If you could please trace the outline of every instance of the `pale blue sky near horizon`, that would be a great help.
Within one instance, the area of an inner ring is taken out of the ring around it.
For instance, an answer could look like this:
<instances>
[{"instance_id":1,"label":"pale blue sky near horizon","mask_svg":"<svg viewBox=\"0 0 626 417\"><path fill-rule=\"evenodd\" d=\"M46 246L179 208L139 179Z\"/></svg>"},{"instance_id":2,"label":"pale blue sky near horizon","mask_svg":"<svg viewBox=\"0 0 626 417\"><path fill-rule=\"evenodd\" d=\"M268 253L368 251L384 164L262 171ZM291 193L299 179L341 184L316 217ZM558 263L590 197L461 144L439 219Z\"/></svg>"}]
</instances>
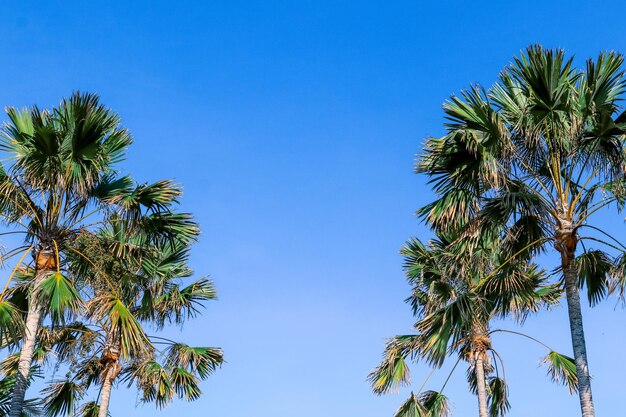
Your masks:
<instances>
[{"instance_id":1,"label":"pale blue sky near horizon","mask_svg":"<svg viewBox=\"0 0 626 417\"><path fill-rule=\"evenodd\" d=\"M413 158L425 137L443 133L441 105L448 96L475 82L490 84L515 54L531 43L564 48L579 62L604 50L626 51L622 25L610 21L626 11L623 2L543 1L512 2L356 1L231 1L225 2L31 2L2 3L0 105L49 107L74 90L94 91L119 114L136 139L123 166L142 182L171 177L184 186L182 208L196 214L204 233L192 252L192 265L199 275L208 274L215 280L221 299L209 305L202 317L168 333L194 344L222 346L228 363L202 385L204 396L193 404L177 401L161 412L150 405L137 405L136 391L120 385L112 396L112 417L167 415L234 417L331 417L335 416L390 417L411 390L377 398L370 390L365 377L378 362L387 336L409 332L413 319L404 299L408 294L398 252L406 238L429 235L412 213L433 197L423 178L412 173ZM539 363L545 352L541 348L510 336L498 336L493 343L504 357L511 390L511 417L539 416L568 417L579 414L578 400L562 387L550 383ZM620 416L624 392L622 379L626 366L620 355L626 345L626 311L612 298L593 310L584 309L597 415ZM531 317L524 330L564 353L571 352L565 308ZM459 367L446 388L457 417L476 416L475 398L467 391L464 368ZM598 219L621 237L625 227L622 216ZM420 385L428 370L419 364L413 367L414 390ZM439 388L446 376L445 370L435 374L428 387Z\"/></svg>"}]
</instances>

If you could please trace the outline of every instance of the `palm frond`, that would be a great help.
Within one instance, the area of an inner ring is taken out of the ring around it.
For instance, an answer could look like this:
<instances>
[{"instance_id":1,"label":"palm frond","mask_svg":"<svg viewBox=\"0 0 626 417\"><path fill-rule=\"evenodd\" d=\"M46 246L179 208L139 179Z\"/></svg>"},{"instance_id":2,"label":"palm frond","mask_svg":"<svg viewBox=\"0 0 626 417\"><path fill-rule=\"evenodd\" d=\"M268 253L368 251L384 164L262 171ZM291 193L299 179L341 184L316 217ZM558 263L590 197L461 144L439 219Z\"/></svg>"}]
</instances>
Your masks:
<instances>
[{"instance_id":1,"label":"palm frond","mask_svg":"<svg viewBox=\"0 0 626 417\"><path fill-rule=\"evenodd\" d=\"M548 365L548 374L553 382L566 386L571 394L577 392L578 388L578 380L576 372L576 367L574 359L568 356L552 351L541 362Z\"/></svg>"},{"instance_id":2,"label":"palm frond","mask_svg":"<svg viewBox=\"0 0 626 417\"><path fill-rule=\"evenodd\" d=\"M93 385L100 384L104 370L104 367L99 357L94 355L78 362L75 366L74 373L75 371L75 379L80 382L81 385L88 389Z\"/></svg>"},{"instance_id":3,"label":"palm frond","mask_svg":"<svg viewBox=\"0 0 626 417\"><path fill-rule=\"evenodd\" d=\"M415 327L420 334L420 355L432 366L440 367L443 363L448 354L449 347L457 345L460 340L470 331L473 321L483 313L483 308L482 303L473 301L476 295L469 293L460 296L456 299L445 306L434 311L418 322Z\"/></svg>"},{"instance_id":4,"label":"palm frond","mask_svg":"<svg viewBox=\"0 0 626 417\"><path fill-rule=\"evenodd\" d=\"M156 322L160 327L166 323L182 323L185 319L195 317L205 301L217 299L217 294L213 282L207 278L203 278L181 289L178 284L174 284L164 293L156 297L153 302L153 307L156 314Z\"/></svg>"},{"instance_id":5,"label":"palm frond","mask_svg":"<svg viewBox=\"0 0 626 417\"><path fill-rule=\"evenodd\" d=\"M419 336L409 335L403 335L392 338L387 342L382 362L369 374L368 378L373 390L377 394L387 393L407 384L410 382L410 371L408 366L405 361L406 358L414 355L416 351Z\"/></svg>"},{"instance_id":6,"label":"palm frond","mask_svg":"<svg viewBox=\"0 0 626 417\"><path fill-rule=\"evenodd\" d=\"M179 398L189 401L197 400L201 396L201 391L199 387L199 380L194 374L180 367L175 367L170 372L171 383Z\"/></svg>"},{"instance_id":7,"label":"palm frond","mask_svg":"<svg viewBox=\"0 0 626 417\"><path fill-rule=\"evenodd\" d=\"M142 394L141 399L142 402L154 402L158 408L162 408L170 402L176 393L175 388L172 383L170 373L156 361L150 359L141 362L137 362L130 366L125 372L125 379L131 384L135 382Z\"/></svg>"},{"instance_id":8,"label":"palm frond","mask_svg":"<svg viewBox=\"0 0 626 417\"><path fill-rule=\"evenodd\" d=\"M12 302L8 301L0 300L0 342L3 346L14 345L21 339L22 331L24 324L22 314Z\"/></svg>"},{"instance_id":9,"label":"palm frond","mask_svg":"<svg viewBox=\"0 0 626 417\"><path fill-rule=\"evenodd\" d=\"M490 417L502 417L510 410L510 404L508 398L508 387L505 380L499 377L490 377L488 382L489 394L488 401Z\"/></svg>"},{"instance_id":10,"label":"palm frond","mask_svg":"<svg viewBox=\"0 0 626 417\"><path fill-rule=\"evenodd\" d=\"M103 321L106 329L120 339L121 353L123 358L127 358L140 355L147 350L151 348L151 344L144 331L141 325L122 300L115 295L105 293L90 300L86 306L91 316L98 320Z\"/></svg>"},{"instance_id":11,"label":"palm frond","mask_svg":"<svg viewBox=\"0 0 626 417\"><path fill-rule=\"evenodd\" d=\"M591 250L583 253L576 258L576 263L578 268L579 280L581 289L586 287L589 304L593 306L600 302L608 293L610 282L610 275L616 262L606 253L600 250Z\"/></svg>"},{"instance_id":12,"label":"palm frond","mask_svg":"<svg viewBox=\"0 0 626 417\"><path fill-rule=\"evenodd\" d=\"M81 398L83 397L84 391L83 387L70 380L59 380L51 383L49 387L45 388L42 392L44 396L43 401L43 408L45 415L50 417L65 416L69 417L73 415Z\"/></svg>"},{"instance_id":13,"label":"palm frond","mask_svg":"<svg viewBox=\"0 0 626 417\"><path fill-rule=\"evenodd\" d=\"M169 367L180 368L198 375L201 379L205 379L217 369L224 362L222 350L218 348L204 347L193 347L180 343L174 343L165 351L166 362Z\"/></svg>"},{"instance_id":14,"label":"palm frond","mask_svg":"<svg viewBox=\"0 0 626 417\"><path fill-rule=\"evenodd\" d=\"M412 392L410 398L403 403L396 411L394 414L394 417L429 417L428 411L424 407Z\"/></svg>"},{"instance_id":15,"label":"palm frond","mask_svg":"<svg viewBox=\"0 0 626 417\"><path fill-rule=\"evenodd\" d=\"M79 312L83 306L82 300L72 281L62 274L58 272L49 275L39 284L37 295L39 301L46 309L55 323L64 323L67 317L71 317Z\"/></svg>"},{"instance_id":16,"label":"palm frond","mask_svg":"<svg viewBox=\"0 0 626 417\"><path fill-rule=\"evenodd\" d=\"M80 408L76 415L76 417L98 417L100 408L99 404L95 401L90 401L85 403L80 407Z\"/></svg>"},{"instance_id":17,"label":"palm frond","mask_svg":"<svg viewBox=\"0 0 626 417\"><path fill-rule=\"evenodd\" d=\"M451 409L448 398L440 392L434 391L424 391L419 397L419 401L427 412L427 417L447 417L451 415Z\"/></svg>"}]
</instances>

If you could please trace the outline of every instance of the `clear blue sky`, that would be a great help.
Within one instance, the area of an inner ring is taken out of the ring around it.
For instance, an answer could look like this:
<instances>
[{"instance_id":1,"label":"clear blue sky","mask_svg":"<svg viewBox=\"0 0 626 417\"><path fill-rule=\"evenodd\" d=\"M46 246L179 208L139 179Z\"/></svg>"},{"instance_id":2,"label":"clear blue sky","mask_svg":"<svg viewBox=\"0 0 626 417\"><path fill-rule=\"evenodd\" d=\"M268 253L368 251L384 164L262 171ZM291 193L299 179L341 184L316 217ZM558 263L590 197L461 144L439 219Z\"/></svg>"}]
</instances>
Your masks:
<instances>
[{"instance_id":1,"label":"clear blue sky","mask_svg":"<svg viewBox=\"0 0 626 417\"><path fill-rule=\"evenodd\" d=\"M209 306L204 316L185 327L182 337L190 343L223 346L228 363L203 385L204 396L195 403L176 402L159 415L234 417L389 417L408 394L374 397L364 379L377 363L386 337L409 331L411 322L398 248L409 236L428 236L412 213L432 197L422 178L412 174L412 161L425 136L442 134L441 102L472 82L490 83L512 56L531 42L563 47L582 59L608 49L626 51L622 2L548 1L507 2L353 1L229 1L215 2L2 2L0 33L0 105L52 105L76 88L99 93L105 103L120 113L136 140L125 165L139 180L173 178L185 185L183 208L196 214L205 233L193 252L193 265L199 273L212 275L222 298ZM548 382L537 362L546 353L531 344L505 336L494 342L505 358L511 389L512 417L540 416L569 417L578 414L577 398ZM624 354L626 312L612 300L585 314L598 416L614 416L622 412L626 361L610 359ZM564 307L529 320L526 331L569 353L569 337ZM475 399L468 393L462 368L447 389L458 417L475 415ZM112 416L155 416L152 406L134 407L137 395L124 387L113 393ZM427 371L418 365L412 371L417 386ZM609 225L622 236L624 223L618 217ZM439 388L444 372L433 378L432 388Z\"/></svg>"}]
</instances>

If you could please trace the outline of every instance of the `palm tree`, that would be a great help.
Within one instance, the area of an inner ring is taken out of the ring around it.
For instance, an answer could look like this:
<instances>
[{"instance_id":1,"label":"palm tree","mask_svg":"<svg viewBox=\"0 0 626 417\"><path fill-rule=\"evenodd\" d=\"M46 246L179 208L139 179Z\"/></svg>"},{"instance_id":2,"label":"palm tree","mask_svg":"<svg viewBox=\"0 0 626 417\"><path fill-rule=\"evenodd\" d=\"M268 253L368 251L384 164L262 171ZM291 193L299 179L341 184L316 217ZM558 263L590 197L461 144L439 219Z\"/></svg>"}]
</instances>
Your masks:
<instances>
[{"instance_id":1,"label":"palm tree","mask_svg":"<svg viewBox=\"0 0 626 417\"><path fill-rule=\"evenodd\" d=\"M119 126L120 117L99 103L98 97L92 94L75 93L49 112L35 107L21 110L7 108L9 119L1 131L0 148L6 154L0 169L0 217L13 228L9 233L23 233L25 245L5 253L2 262L17 254L23 253L18 265L23 262L28 252L32 252L34 273L28 296L28 308L23 328L19 364L12 400L10 417L18 417L21 412L37 334L43 318L50 313L53 320L59 321L69 313L75 312L83 305L73 282L64 273L66 255L74 250L66 243L81 230L92 227L114 212L130 227L139 224L168 232L178 228L193 228L187 215L173 215L169 210L181 191L169 181L138 185L128 176L118 176L114 165L124 159L125 151L132 141L129 132ZM0 299L0 307L12 308ZM4 323L9 329L12 323Z\"/></svg>"},{"instance_id":2,"label":"palm tree","mask_svg":"<svg viewBox=\"0 0 626 417\"><path fill-rule=\"evenodd\" d=\"M607 294L609 289L607 274L615 260L602 250L584 247L583 241L593 241L623 253L623 246L607 233L590 224L593 215L613 203L624 204L625 153L623 144L626 116L618 105L624 94L623 56L615 53L603 53L595 60L588 60L585 69L576 69L562 50L547 50L539 46L531 46L500 74L499 80L488 90L476 86L451 99L444 105L446 136L428 139L424 151L417 163L417 172L429 174L438 200L419 211L432 226L448 229L464 230L463 240L467 243L474 237L501 231L511 259L529 253L534 255L554 248L559 254L559 266L567 302L572 343L576 367L582 416L592 417L594 412L580 301L579 289L586 286L590 303L595 304ZM582 246L583 253L576 254Z\"/></svg>"},{"instance_id":3,"label":"palm tree","mask_svg":"<svg viewBox=\"0 0 626 417\"><path fill-rule=\"evenodd\" d=\"M89 325L81 328L82 334L76 338L76 324L57 353L69 366L68 378L53 382L44 392L44 412L51 417L75 411L79 402L92 385L99 386L98 399L83 404L81 411L102 417L107 417L113 385L119 374L129 385L134 384L142 391L142 400L163 407L176 396L191 401L200 397L199 380L207 378L224 360L220 348L191 346L145 333L145 325L159 330L168 324L182 325L187 319L195 316L204 301L215 299L216 295L212 282L203 277L181 288L180 281L191 276L192 272L188 265L189 243L175 238L151 245L144 245L134 229L132 235L119 221L112 221L96 235L86 232L81 233L73 243L79 252L90 254L88 262L79 256L73 259L73 273L81 276L92 294L86 308ZM89 348L75 349L77 342Z\"/></svg>"},{"instance_id":4,"label":"palm tree","mask_svg":"<svg viewBox=\"0 0 626 417\"><path fill-rule=\"evenodd\" d=\"M417 239L410 240L402 250L405 260L404 268L413 290L408 300L418 321L415 326L416 334L397 336L388 341L382 363L369 376L374 392L381 394L410 382L406 358L423 359L434 369L441 367L448 356L456 357L456 362L444 385L436 396L440 396L454 370L461 361L468 363L468 378L472 392L477 396L479 417L501 417L509 408L507 383L504 377L504 365L492 344L491 336L497 332L519 333L490 327L492 319L513 316L522 322L529 312L536 312L541 306L555 303L559 293L557 288L545 285L545 277L537 267L526 260L507 261L498 251L501 242L484 242L469 253L465 246L446 239L443 235L425 245ZM549 348L547 359L553 379L569 383L570 389L575 389L574 361ZM396 415L402 410L420 410L422 414L412 411L407 415L437 417L447 414L448 406L436 410L419 406L426 402L413 394L410 399L400 408ZM435 398L434 391L428 391L425 398Z\"/></svg>"}]
</instances>

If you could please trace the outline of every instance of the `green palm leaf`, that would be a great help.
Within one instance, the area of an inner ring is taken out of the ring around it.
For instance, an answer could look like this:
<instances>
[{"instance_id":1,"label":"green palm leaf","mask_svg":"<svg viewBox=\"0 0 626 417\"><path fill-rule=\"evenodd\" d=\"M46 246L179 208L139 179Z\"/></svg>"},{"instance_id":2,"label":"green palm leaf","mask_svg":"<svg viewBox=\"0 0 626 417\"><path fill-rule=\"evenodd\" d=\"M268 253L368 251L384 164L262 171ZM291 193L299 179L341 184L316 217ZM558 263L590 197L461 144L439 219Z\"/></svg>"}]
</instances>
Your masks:
<instances>
[{"instance_id":1,"label":"green palm leaf","mask_svg":"<svg viewBox=\"0 0 626 417\"><path fill-rule=\"evenodd\" d=\"M154 402L158 408L162 408L171 401L176 392L169 375L166 369L157 362L153 360L149 360L133 364L126 372L127 375L126 379L130 382L136 382L142 393L142 402Z\"/></svg>"},{"instance_id":2,"label":"green palm leaf","mask_svg":"<svg viewBox=\"0 0 626 417\"><path fill-rule=\"evenodd\" d=\"M104 370L104 367L98 356L92 356L79 362L75 366L75 379L81 383L81 385L88 389L93 385L101 383L101 376Z\"/></svg>"},{"instance_id":3,"label":"green palm leaf","mask_svg":"<svg viewBox=\"0 0 626 417\"><path fill-rule=\"evenodd\" d=\"M199 398L201 394L198 384L198 378L190 372L182 368L176 367L170 371L171 384L179 397L188 401L193 401Z\"/></svg>"},{"instance_id":4,"label":"green palm leaf","mask_svg":"<svg viewBox=\"0 0 626 417\"><path fill-rule=\"evenodd\" d=\"M175 323L180 324L186 319L194 317L198 314L203 302L216 299L217 295L213 281L203 278L181 289L177 284L171 285L168 291L158 296L154 301L153 307L156 314L158 324L162 326L166 323Z\"/></svg>"},{"instance_id":5,"label":"green palm leaf","mask_svg":"<svg viewBox=\"0 0 626 417\"><path fill-rule=\"evenodd\" d=\"M23 321L22 314L11 301L0 300L0 341L2 345L13 345L17 343L21 337L22 331L24 325Z\"/></svg>"},{"instance_id":6,"label":"green palm leaf","mask_svg":"<svg viewBox=\"0 0 626 417\"><path fill-rule=\"evenodd\" d=\"M50 417L65 416L69 417L73 415L81 398L83 397L84 391L83 387L70 380L53 381L49 386L41 392L44 394L43 403L43 408L45 415Z\"/></svg>"},{"instance_id":7,"label":"green palm leaf","mask_svg":"<svg viewBox=\"0 0 626 417\"><path fill-rule=\"evenodd\" d=\"M497 377L491 377L488 382L489 396L488 401L490 417L502 417L510 410L510 404L508 400L508 387L504 379Z\"/></svg>"},{"instance_id":8,"label":"green palm leaf","mask_svg":"<svg viewBox=\"0 0 626 417\"><path fill-rule=\"evenodd\" d=\"M427 417L447 417L451 415L451 411L448 398L440 392L434 391L426 391L419 396L419 401L427 412Z\"/></svg>"},{"instance_id":9,"label":"green palm leaf","mask_svg":"<svg viewBox=\"0 0 626 417\"><path fill-rule=\"evenodd\" d=\"M409 335L397 336L388 341L383 356L382 363L369 374L368 379L374 392L379 395L393 391L402 386L407 385L410 381L410 371L408 366L405 361L408 356L413 354L416 347L417 336Z\"/></svg>"},{"instance_id":10,"label":"green palm leaf","mask_svg":"<svg viewBox=\"0 0 626 417\"><path fill-rule=\"evenodd\" d=\"M394 414L394 417L430 417L428 412L412 392L410 398L403 403L396 411Z\"/></svg>"},{"instance_id":11,"label":"green palm leaf","mask_svg":"<svg viewBox=\"0 0 626 417\"><path fill-rule=\"evenodd\" d=\"M198 375L200 378L205 379L219 367L224 362L222 349L206 347L193 347L180 343L175 343L170 346L165 353L168 366L183 369Z\"/></svg>"},{"instance_id":12,"label":"green palm leaf","mask_svg":"<svg viewBox=\"0 0 626 417\"><path fill-rule=\"evenodd\" d=\"M589 304L593 306L600 302L608 293L610 282L610 274L613 269L615 262L608 254L600 250L591 250L583 253L577 257L577 264L579 275L580 289L586 287Z\"/></svg>"},{"instance_id":13,"label":"green palm leaf","mask_svg":"<svg viewBox=\"0 0 626 417\"><path fill-rule=\"evenodd\" d=\"M142 327L138 321L122 300L112 294L102 294L89 301L88 305L88 309L91 315L96 319L104 321L106 328L120 339L121 352L122 357L127 358L140 355L148 349L150 349L151 345Z\"/></svg>"},{"instance_id":14,"label":"green palm leaf","mask_svg":"<svg viewBox=\"0 0 626 417\"><path fill-rule=\"evenodd\" d=\"M578 391L578 381L574 359L568 356L557 353L559 352L552 351L543 359L542 363L548 364L548 374L553 381L566 386L571 394Z\"/></svg>"},{"instance_id":15,"label":"green palm leaf","mask_svg":"<svg viewBox=\"0 0 626 417\"><path fill-rule=\"evenodd\" d=\"M98 417L99 413L100 407L96 401L90 401L85 403L84 403L79 410L76 415L76 417Z\"/></svg>"},{"instance_id":16,"label":"green palm leaf","mask_svg":"<svg viewBox=\"0 0 626 417\"><path fill-rule=\"evenodd\" d=\"M64 323L66 318L79 312L83 306L82 300L72 281L71 281L61 273L57 272L51 274L43 280L39 286L37 295L41 303L49 312L51 317L55 323Z\"/></svg>"}]
</instances>

